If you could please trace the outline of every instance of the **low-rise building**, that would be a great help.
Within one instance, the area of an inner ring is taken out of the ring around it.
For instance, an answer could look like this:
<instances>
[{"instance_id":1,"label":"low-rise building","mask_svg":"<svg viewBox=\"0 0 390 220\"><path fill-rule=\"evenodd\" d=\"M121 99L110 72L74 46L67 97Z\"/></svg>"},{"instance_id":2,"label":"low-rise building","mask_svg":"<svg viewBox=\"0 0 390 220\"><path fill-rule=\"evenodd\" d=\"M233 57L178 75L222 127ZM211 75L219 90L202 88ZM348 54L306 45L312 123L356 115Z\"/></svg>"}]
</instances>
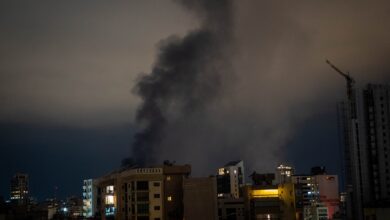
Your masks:
<instances>
[{"instance_id":1,"label":"low-rise building","mask_svg":"<svg viewBox=\"0 0 390 220\"><path fill-rule=\"evenodd\" d=\"M324 213L326 209L326 219L333 219L333 216L339 211L340 201L338 179L337 175L330 175L326 174L324 167L313 167L312 170L311 175L296 175L292 176L292 181L295 185L296 191L296 196L297 218L300 219L309 219L307 220L316 219L324 219Z\"/></svg>"},{"instance_id":2,"label":"low-rise building","mask_svg":"<svg viewBox=\"0 0 390 220\"><path fill-rule=\"evenodd\" d=\"M102 219L135 219L139 220L148 219L156 220L171 219L182 219L184 211L183 198L183 180L188 177L191 171L191 167L187 164L182 166L171 164L145 168L131 168L114 172L108 175L98 178L97 199L97 203L98 217Z\"/></svg>"},{"instance_id":3,"label":"low-rise building","mask_svg":"<svg viewBox=\"0 0 390 220\"><path fill-rule=\"evenodd\" d=\"M275 219L288 220L295 219L295 198L294 185L291 183L284 183L286 184L272 185L255 185L251 186L249 185L244 187L244 200L246 216L246 219Z\"/></svg>"}]
</instances>

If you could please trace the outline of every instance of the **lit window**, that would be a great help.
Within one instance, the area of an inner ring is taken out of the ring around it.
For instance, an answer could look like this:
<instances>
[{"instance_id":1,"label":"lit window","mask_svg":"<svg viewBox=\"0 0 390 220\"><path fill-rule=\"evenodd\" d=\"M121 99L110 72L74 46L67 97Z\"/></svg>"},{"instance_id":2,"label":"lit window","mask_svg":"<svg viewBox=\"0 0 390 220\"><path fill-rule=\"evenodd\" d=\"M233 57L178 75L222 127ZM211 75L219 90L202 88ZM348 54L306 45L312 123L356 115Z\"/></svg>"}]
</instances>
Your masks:
<instances>
[{"instance_id":1,"label":"lit window","mask_svg":"<svg viewBox=\"0 0 390 220\"><path fill-rule=\"evenodd\" d=\"M224 168L220 168L218 171L219 176L220 175L224 175L225 173L225 169Z\"/></svg>"},{"instance_id":2,"label":"lit window","mask_svg":"<svg viewBox=\"0 0 390 220\"><path fill-rule=\"evenodd\" d=\"M167 176L167 181L170 181L171 179L171 177L169 176Z\"/></svg>"},{"instance_id":3,"label":"lit window","mask_svg":"<svg viewBox=\"0 0 390 220\"><path fill-rule=\"evenodd\" d=\"M106 193L113 193L114 191L114 186L112 185L110 185L106 187Z\"/></svg>"},{"instance_id":4,"label":"lit window","mask_svg":"<svg viewBox=\"0 0 390 220\"><path fill-rule=\"evenodd\" d=\"M172 196L168 196L167 199L167 201L172 201Z\"/></svg>"},{"instance_id":5,"label":"lit window","mask_svg":"<svg viewBox=\"0 0 390 220\"><path fill-rule=\"evenodd\" d=\"M234 170L234 174L237 174L237 170Z\"/></svg>"},{"instance_id":6,"label":"lit window","mask_svg":"<svg viewBox=\"0 0 390 220\"><path fill-rule=\"evenodd\" d=\"M105 204L109 204L108 205L114 204L114 196L112 195L107 195L105 198Z\"/></svg>"}]
</instances>

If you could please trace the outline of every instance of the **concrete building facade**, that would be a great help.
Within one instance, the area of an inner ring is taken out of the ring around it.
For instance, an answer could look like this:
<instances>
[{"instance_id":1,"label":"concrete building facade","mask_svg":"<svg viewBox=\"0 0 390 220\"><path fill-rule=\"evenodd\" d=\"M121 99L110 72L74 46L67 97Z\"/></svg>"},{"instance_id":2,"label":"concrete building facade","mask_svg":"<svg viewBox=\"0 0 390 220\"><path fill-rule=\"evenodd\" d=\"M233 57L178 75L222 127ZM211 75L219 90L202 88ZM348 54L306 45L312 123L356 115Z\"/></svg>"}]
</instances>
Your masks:
<instances>
[{"instance_id":1,"label":"concrete building facade","mask_svg":"<svg viewBox=\"0 0 390 220\"><path fill-rule=\"evenodd\" d=\"M292 181L295 187L296 201L297 219L313 220L322 219L324 218L324 211L326 208L326 219L332 219L335 213L339 212L340 201L339 186L338 179L337 175L328 175L324 173L313 173L313 175L296 175L292 176Z\"/></svg>"},{"instance_id":2,"label":"concrete building facade","mask_svg":"<svg viewBox=\"0 0 390 220\"><path fill-rule=\"evenodd\" d=\"M383 207L390 207L390 159L389 155L390 143L389 135L390 135L390 85L375 85L369 84L363 89L353 89L353 93L349 95L348 99L339 106L339 112L343 145L345 178L345 187L347 194L347 213L349 218L358 220L363 219L364 214L363 211L366 208Z\"/></svg>"},{"instance_id":3,"label":"concrete building facade","mask_svg":"<svg viewBox=\"0 0 390 220\"><path fill-rule=\"evenodd\" d=\"M244 187L244 196L245 212L246 219L252 219L256 220L267 219L290 220L296 219L295 212L295 199L294 184L290 183L285 183L287 184L271 185L267 186L263 185L259 186L248 186L250 185Z\"/></svg>"},{"instance_id":4,"label":"concrete building facade","mask_svg":"<svg viewBox=\"0 0 390 220\"><path fill-rule=\"evenodd\" d=\"M183 180L188 177L191 171L191 167L187 165L180 166L176 165L163 165L154 167L128 169L115 172L98 179L98 186L97 207L100 219L121 219L144 220L148 219L155 220L182 219L184 211L183 198Z\"/></svg>"},{"instance_id":5,"label":"concrete building facade","mask_svg":"<svg viewBox=\"0 0 390 220\"><path fill-rule=\"evenodd\" d=\"M183 185L184 191L184 219L189 220L196 220L200 219L205 220L215 220L218 218L217 211L217 200L216 181L216 177L207 177L203 178L192 178L184 179Z\"/></svg>"}]
</instances>

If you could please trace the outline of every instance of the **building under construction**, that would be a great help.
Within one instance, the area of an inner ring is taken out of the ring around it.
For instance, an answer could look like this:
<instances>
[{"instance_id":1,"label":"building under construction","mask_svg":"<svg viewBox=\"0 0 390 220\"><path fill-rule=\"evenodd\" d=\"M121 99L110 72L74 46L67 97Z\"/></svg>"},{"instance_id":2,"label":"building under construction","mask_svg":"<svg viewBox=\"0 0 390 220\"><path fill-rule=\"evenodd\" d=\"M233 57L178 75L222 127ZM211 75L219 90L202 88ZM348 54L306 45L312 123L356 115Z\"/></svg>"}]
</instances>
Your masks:
<instances>
[{"instance_id":1,"label":"building under construction","mask_svg":"<svg viewBox=\"0 0 390 220\"><path fill-rule=\"evenodd\" d=\"M340 129L342 145L344 181L344 188L347 194L347 199L346 214L348 219L360 220L361 219L381 219L379 215L375 210L380 210L384 213L390 211L390 160L389 156L390 144L390 131L389 127L390 123L390 85L375 85L369 84L362 89L355 88L355 82L349 74L343 72L328 61L327 62L330 66L345 78L347 85L347 99L338 105Z\"/></svg>"}]
</instances>

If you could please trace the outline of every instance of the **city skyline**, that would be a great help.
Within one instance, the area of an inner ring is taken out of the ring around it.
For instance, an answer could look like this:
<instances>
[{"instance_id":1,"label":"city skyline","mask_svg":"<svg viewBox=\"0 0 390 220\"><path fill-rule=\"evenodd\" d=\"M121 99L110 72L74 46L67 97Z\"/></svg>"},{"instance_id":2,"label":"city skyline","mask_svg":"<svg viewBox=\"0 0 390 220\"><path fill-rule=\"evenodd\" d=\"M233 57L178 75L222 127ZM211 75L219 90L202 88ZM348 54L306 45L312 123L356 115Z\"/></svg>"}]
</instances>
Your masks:
<instances>
[{"instance_id":1,"label":"city skyline","mask_svg":"<svg viewBox=\"0 0 390 220\"><path fill-rule=\"evenodd\" d=\"M141 103L140 97L134 92L141 73L150 74L157 60L162 46L174 38L182 39L200 26L204 18L197 8L186 8L174 1L131 1L124 3L113 3L102 1L69 2L58 5L48 1L40 3L24 2L2 2L0 9L0 26L5 34L0 37L0 134L0 144L2 151L0 159L0 194L7 198L10 177L17 172L29 173L31 194L43 199L54 195L54 187L58 187L57 197L74 194L79 195L83 179L101 176L120 166L121 160L132 156L133 135L140 130L135 121L135 114ZM227 161L241 159L247 162L249 171L274 171L276 165L285 162L295 167L297 172L308 172L307 168L318 165L327 167L330 172L340 174L339 139L337 132L337 103L346 97L345 82L324 61L329 59L342 70L350 72L360 88L368 84L390 84L389 66L386 59L390 53L390 31L387 27L389 4L383 1L374 5L369 3L354 3L353 7L347 3L334 2L285 4L259 1L244 1L232 4L232 24L226 24L233 33L233 46L227 59L233 66L233 74L222 78L223 85L215 96L217 101L208 102L201 110L187 118L176 117L176 112L168 112L167 116L178 120L167 127L166 141L161 146L161 158L156 158L157 164L166 159L192 165L194 176L210 174Z\"/></svg>"}]
</instances>

